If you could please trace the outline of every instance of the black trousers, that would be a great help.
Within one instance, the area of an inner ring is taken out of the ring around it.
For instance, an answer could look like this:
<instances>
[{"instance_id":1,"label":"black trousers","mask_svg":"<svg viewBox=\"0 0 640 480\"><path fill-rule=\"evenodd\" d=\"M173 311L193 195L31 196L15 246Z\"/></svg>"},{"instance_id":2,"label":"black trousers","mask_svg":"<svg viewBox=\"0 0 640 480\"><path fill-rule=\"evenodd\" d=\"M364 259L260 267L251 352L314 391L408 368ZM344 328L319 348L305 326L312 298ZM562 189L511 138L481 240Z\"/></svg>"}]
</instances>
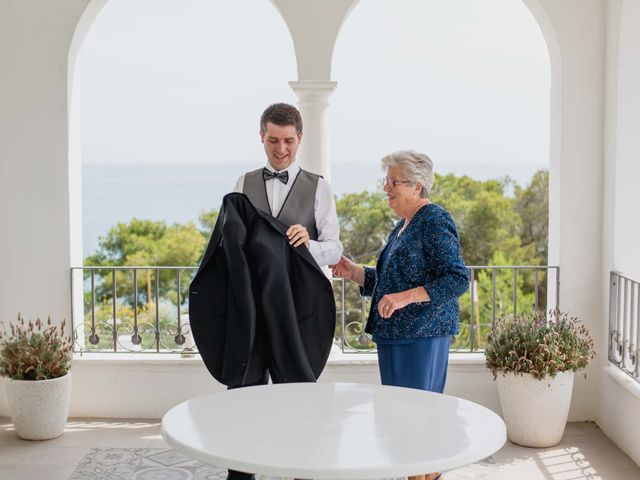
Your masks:
<instances>
[{"instance_id":1,"label":"black trousers","mask_svg":"<svg viewBox=\"0 0 640 480\"><path fill-rule=\"evenodd\" d=\"M253 480L254 474L250 473L237 471L229 469L228 474L227 480ZM269 380L269 372L267 369L264 373L264 378L252 383L244 385L232 387L227 387L229 390L238 388L242 388L252 386L264 385L268 384Z\"/></svg>"},{"instance_id":2,"label":"black trousers","mask_svg":"<svg viewBox=\"0 0 640 480\"><path fill-rule=\"evenodd\" d=\"M263 321L259 320L256 323L256 344L264 361L256 364L249 363L249 378L259 378L259 380L245 384L231 387L227 387L228 390L253 386L268 385L270 377L274 384L281 383L287 383L287 377L281 378L275 368L270 368L273 364L270 357L270 344ZM254 474L232 470L228 470L228 475L227 480L254 480ZM259 312L258 319L262 318Z\"/></svg>"}]
</instances>

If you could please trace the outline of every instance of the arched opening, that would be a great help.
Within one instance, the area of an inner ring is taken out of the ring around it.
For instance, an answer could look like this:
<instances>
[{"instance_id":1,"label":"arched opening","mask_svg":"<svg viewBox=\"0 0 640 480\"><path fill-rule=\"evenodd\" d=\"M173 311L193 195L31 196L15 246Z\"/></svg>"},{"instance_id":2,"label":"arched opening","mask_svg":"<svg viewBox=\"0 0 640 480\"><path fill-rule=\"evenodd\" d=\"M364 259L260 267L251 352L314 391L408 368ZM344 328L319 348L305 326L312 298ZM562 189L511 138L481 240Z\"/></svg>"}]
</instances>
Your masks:
<instances>
[{"instance_id":1,"label":"arched opening","mask_svg":"<svg viewBox=\"0 0 640 480\"><path fill-rule=\"evenodd\" d=\"M468 266L557 265L557 258L548 256L547 234L549 225L548 200L554 195L548 188L548 171L558 176L553 130L559 128L555 118L557 105L552 89L552 66L544 30L524 4L505 1L480 4L472 1L438 4L409 0L398 2L362 1L346 21L334 52L333 77L339 84L332 98L333 185L339 194L349 189L376 190L375 180L381 175L379 159L390 152L409 148L429 153L441 178L433 199L446 207L457 221ZM498 271L484 268L472 269L475 281L470 294L461 301L471 331L482 332L462 343L472 350L480 344L498 316L536 308L544 310L556 305L558 269ZM503 181L507 174L518 186ZM533 204L537 211L526 210Z\"/></svg>"},{"instance_id":2,"label":"arched opening","mask_svg":"<svg viewBox=\"0 0 640 480\"><path fill-rule=\"evenodd\" d=\"M280 101L295 103L295 97L287 82L295 76L295 57L288 30L274 7L268 2L235 2L196 0L178 3L167 1L129 2L125 0L95 1L89 5L78 25L69 58L70 129L73 224L76 253L72 267L86 266L73 271L74 319L77 333L83 317L87 342L97 348L130 349L182 349L190 268L197 264L206 243L209 224L201 217L218 209L223 196L232 190L238 175L262 163L263 154L258 134L260 113L268 104ZM144 266L184 266L189 268L159 271ZM133 252L126 252L131 242L136 245ZM109 265L122 270L98 268Z\"/></svg>"},{"instance_id":3,"label":"arched opening","mask_svg":"<svg viewBox=\"0 0 640 480\"><path fill-rule=\"evenodd\" d=\"M470 1L449 6L437 6L414 0L391 2L369 0L358 4L343 26L334 51L333 74L339 85L332 97L332 139L333 159L336 164L352 163L375 164L384 153L404 148L412 148L424 151L458 175L469 174L467 169L475 167L476 178L491 178L509 174L521 183L527 180L535 167L549 167L549 134L551 71L545 40L540 29L523 4L503 1L485 5ZM504 171L498 164L515 165L511 171ZM486 168L481 170L473 165L480 163Z\"/></svg>"},{"instance_id":4,"label":"arched opening","mask_svg":"<svg viewBox=\"0 0 640 480\"><path fill-rule=\"evenodd\" d=\"M257 135L259 114L268 103L281 100L295 102L295 96L287 83L295 74L295 58L287 28L270 2L251 2L252 15L246 15L249 2L204 1L132 3L120 0L111 0L97 13L90 30L74 41L83 43L71 72L71 96L80 100L72 113L70 134L81 156L85 186L83 194L83 217L84 257L94 252L99 238L112 226L133 217L165 220L169 223L196 220L201 209L217 207L223 193L230 191L237 176L261 157L261 148Z\"/></svg>"}]
</instances>

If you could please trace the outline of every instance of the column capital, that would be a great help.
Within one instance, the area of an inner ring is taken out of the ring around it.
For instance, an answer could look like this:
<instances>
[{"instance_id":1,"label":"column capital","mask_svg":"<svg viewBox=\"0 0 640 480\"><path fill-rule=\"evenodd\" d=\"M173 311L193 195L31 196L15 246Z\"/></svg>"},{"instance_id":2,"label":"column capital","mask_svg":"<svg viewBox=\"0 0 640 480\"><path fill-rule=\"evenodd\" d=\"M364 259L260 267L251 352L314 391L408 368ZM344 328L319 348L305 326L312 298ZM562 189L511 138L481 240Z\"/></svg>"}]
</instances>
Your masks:
<instances>
[{"instance_id":1,"label":"column capital","mask_svg":"<svg viewBox=\"0 0 640 480\"><path fill-rule=\"evenodd\" d=\"M314 94L321 94L323 93L327 95L327 97L334 91L338 83L334 81L306 81L290 81L289 84L294 91L298 95L307 93Z\"/></svg>"},{"instance_id":2,"label":"column capital","mask_svg":"<svg viewBox=\"0 0 640 480\"><path fill-rule=\"evenodd\" d=\"M329 144L328 111L329 98L337 86L337 82L329 81L302 81L289 81L290 86L298 97L298 105L304 124L304 140L300 147L299 153L301 160L301 167L330 179Z\"/></svg>"}]
</instances>

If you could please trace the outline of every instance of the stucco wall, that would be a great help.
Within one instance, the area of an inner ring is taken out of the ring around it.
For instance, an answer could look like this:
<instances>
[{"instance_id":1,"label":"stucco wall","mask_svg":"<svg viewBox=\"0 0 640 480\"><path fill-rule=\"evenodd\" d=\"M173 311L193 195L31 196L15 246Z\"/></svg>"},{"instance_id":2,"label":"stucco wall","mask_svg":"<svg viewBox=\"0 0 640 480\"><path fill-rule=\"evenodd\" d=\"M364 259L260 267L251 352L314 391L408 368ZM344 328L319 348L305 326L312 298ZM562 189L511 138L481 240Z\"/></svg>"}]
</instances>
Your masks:
<instances>
[{"instance_id":1,"label":"stucco wall","mask_svg":"<svg viewBox=\"0 0 640 480\"><path fill-rule=\"evenodd\" d=\"M607 48L606 122L605 181L603 232L603 274L613 270L640 281L640 227L638 207L638 187L640 181L640 140L637 129L640 122L640 33L636 27L640 22L640 3L632 0L613 0L607 3L608 25ZM640 384L612 366L604 369L602 373L601 399L598 421L604 432L630 456L636 463L640 463ZM606 362L607 351L605 344L601 354ZM602 329L604 335L607 331L607 324L603 322ZM603 296L608 295L608 283L603 290ZM608 312L606 305L602 315L605 320Z\"/></svg>"},{"instance_id":2,"label":"stucco wall","mask_svg":"<svg viewBox=\"0 0 640 480\"><path fill-rule=\"evenodd\" d=\"M604 4L601 0L568 0L560 2L553 0L524 0L540 24L550 49L552 72L551 111L550 196L550 226L549 263L560 265L560 308L580 318L591 332L600 350L606 338L602 334L602 310L605 300L602 294L602 215L604 131L604 75L606 18ZM571 412L574 419L593 420L597 415L600 372L604 364L601 354L587 370L587 381L575 384Z\"/></svg>"},{"instance_id":3,"label":"stucco wall","mask_svg":"<svg viewBox=\"0 0 640 480\"><path fill-rule=\"evenodd\" d=\"M67 60L77 21L89 0L72 0L61 2L7 0L0 3L0 64L3 68L0 80L0 223L3 231L0 252L0 319L5 322L16 318L18 311L27 317L45 317L50 314L56 321L70 317L70 296L69 265L82 259L72 255L70 192L78 192L79 188L71 189L70 182L79 183L79 178L70 177L67 134ZM77 245L82 239L75 237Z\"/></svg>"},{"instance_id":4,"label":"stucco wall","mask_svg":"<svg viewBox=\"0 0 640 480\"><path fill-rule=\"evenodd\" d=\"M623 5L618 46L616 145L615 157L611 159L615 170L614 213L614 248L613 268L635 279L640 281L640 217L638 188L640 184L640 136L639 132L640 118L640 31L637 27L640 23L640 2L626 0Z\"/></svg>"},{"instance_id":5,"label":"stucco wall","mask_svg":"<svg viewBox=\"0 0 640 480\"><path fill-rule=\"evenodd\" d=\"M209 374L199 358L185 359L177 357L138 355L105 361L105 355L87 355L75 362L72 372L72 399L70 415L75 417L136 418L159 418L172 407L195 396L222 391L226 388L216 382ZM474 401L500 413L497 387L490 373L484 366L481 355L452 355L445 393ZM320 379L320 382L379 383L379 375L375 355L343 355L333 354ZM0 416L8 416L9 412L5 396L0 394ZM0 389L4 389L5 380L0 378Z\"/></svg>"}]
</instances>

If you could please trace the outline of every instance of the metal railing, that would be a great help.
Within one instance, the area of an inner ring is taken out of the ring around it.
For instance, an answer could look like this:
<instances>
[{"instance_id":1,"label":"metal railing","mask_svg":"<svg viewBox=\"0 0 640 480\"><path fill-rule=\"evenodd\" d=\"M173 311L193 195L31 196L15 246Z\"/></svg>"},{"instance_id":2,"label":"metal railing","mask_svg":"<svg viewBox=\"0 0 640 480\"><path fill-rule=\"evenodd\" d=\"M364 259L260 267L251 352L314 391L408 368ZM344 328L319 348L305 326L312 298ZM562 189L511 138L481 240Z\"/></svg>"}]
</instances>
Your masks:
<instances>
[{"instance_id":1,"label":"metal railing","mask_svg":"<svg viewBox=\"0 0 640 480\"><path fill-rule=\"evenodd\" d=\"M127 266L87 266L71 268L72 326L75 352L109 352L172 353L193 354L197 352L188 321L187 288L198 267L164 266L149 267ZM82 292L81 297L76 294Z\"/></svg>"},{"instance_id":2,"label":"metal railing","mask_svg":"<svg viewBox=\"0 0 640 480\"><path fill-rule=\"evenodd\" d=\"M196 354L197 350L191 333L188 316L188 286L198 267L106 266L86 266L71 268L72 320L74 339L74 351L110 353L117 352ZM457 352L474 352L482 350L497 318L535 309L547 310L559 304L559 266L470 266L470 290L460 299L461 311L460 334L455 337L450 350ZM360 296L357 285L340 279L333 279L337 310L335 342L345 353L374 352L375 348L370 336L364 332L370 300Z\"/></svg>"},{"instance_id":3,"label":"metal railing","mask_svg":"<svg viewBox=\"0 0 640 480\"><path fill-rule=\"evenodd\" d=\"M460 299L460 332L452 341L451 352L466 353L482 351L486 345L487 339L498 318L512 316L534 310L548 311L559 306L559 296L560 286L558 266L468 266L470 273L470 281L469 290ZM369 303L367 299L360 297L354 285L346 286L343 281L341 288L336 293L336 298L342 350L347 353L376 351L369 335L364 332Z\"/></svg>"},{"instance_id":4,"label":"metal railing","mask_svg":"<svg viewBox=\"0 0 640 480\"><path fill-rule=\"evenodd\" d=\"M640 282L631 279L617 272L611 271L610 277L609 312L608 360L637 381L640 381L640 363L637 358L640 353Z\"/></svg>"}]
</instances>

